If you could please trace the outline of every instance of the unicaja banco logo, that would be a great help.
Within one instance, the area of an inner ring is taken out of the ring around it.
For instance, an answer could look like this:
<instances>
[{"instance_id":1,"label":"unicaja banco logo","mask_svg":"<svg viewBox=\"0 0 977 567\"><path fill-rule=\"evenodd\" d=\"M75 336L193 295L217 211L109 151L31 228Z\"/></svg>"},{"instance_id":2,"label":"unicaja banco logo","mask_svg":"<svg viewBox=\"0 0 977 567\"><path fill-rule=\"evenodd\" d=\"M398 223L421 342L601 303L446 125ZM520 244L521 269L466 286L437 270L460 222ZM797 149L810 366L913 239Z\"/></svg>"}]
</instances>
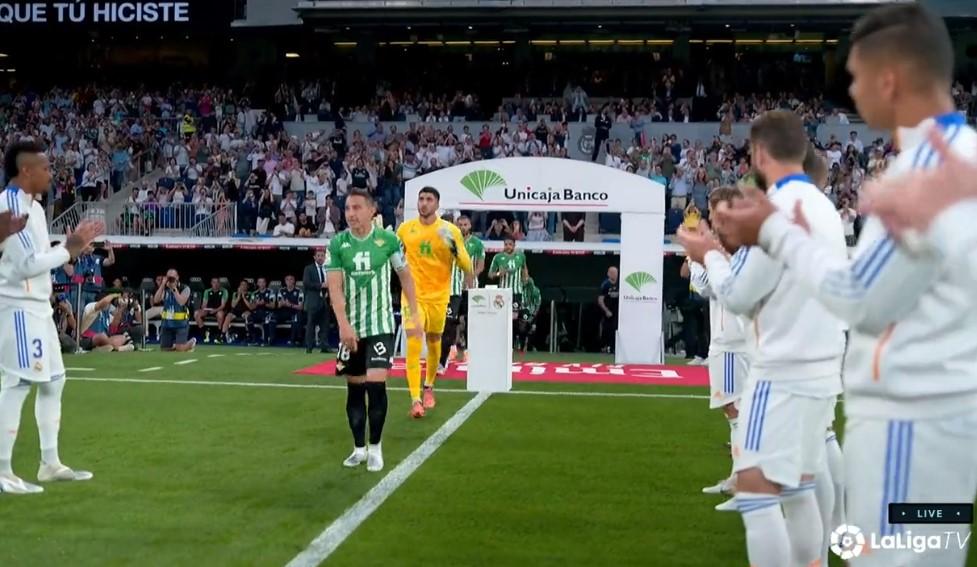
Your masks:
<instances>
[{"instance_id":1,"label":"unicaja banco logo","mask_svg":"<svg viewBox=\"0 0 977 567\"><path fill-rule=\"evenodd\" d=\"M630 273L625 279L625 282L635 290L635 291L640 293L643 288L649 284L654 283L656 280L650 273L642 271Z\"/></svg>"},{"instance_id":2,"label":"unicaja banco logo","mask_svg":"<svg viewBox=\"0 0 977 567\"><path fill-rule=\"evenodd\" d=\"M487 189L493 187L504 187L507 183L497 172L486 169L481 169L469 173L460 180L461 185L463 186L480 200L484 200L484 194Z\"/></svg>"},{"instance_id":3,"label":"unicaja banco logo","mask_svg":"<svg viewBox=\"0 0 977 567\"><path fill-rule=\"evenodd\" d=\"M834 530L830 536L830 550L844 560L848 560L860 556L866 544L865 536L857 526L844 524Z\"/></svg>"},{"instance_id":4,"label":"unicaja banco logo","mask_svg":"<svg viewBox=\"0 0 977 567\"><path fill-rule=\"evenodd\" d=\"M484 302L485 298L484 296L478 295L473 295L472 297L472 301L476 304L480 305Z\"/></svg>"}]
</instances>

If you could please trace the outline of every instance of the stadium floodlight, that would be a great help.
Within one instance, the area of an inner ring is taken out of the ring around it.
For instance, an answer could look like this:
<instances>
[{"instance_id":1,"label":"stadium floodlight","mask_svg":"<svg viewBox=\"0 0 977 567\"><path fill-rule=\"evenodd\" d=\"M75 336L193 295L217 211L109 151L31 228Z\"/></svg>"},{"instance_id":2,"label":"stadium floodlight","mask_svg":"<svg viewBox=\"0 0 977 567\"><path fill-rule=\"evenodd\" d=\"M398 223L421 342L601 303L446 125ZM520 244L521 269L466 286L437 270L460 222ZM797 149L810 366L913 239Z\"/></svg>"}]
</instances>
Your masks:
<instances>
[{"instance_id":1,"label":"stadium floodlight","mask_svg":"<svg viewBox=\"0 0 977 567\"><path fill-rule=\"evenodd\" d=\"M291 59L299 58L300 54L296 52L286 52L284 57Z\"/></svg>"}]
</instances>

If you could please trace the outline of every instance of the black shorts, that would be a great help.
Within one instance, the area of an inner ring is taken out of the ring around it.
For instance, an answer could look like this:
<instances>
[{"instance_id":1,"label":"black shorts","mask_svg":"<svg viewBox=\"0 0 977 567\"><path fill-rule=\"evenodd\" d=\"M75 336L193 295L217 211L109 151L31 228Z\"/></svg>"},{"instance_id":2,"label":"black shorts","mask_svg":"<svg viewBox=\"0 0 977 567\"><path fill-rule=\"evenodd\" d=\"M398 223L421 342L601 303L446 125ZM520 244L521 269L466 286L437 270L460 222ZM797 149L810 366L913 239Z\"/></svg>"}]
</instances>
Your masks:
<instances>
[{"instance_id":1,"label":"black shorts","mask_svg":"<svg viewBox=\"0 0 977 567\"><path fill-rule=\"evenodd\" d=\"M240 318L244 317L245 314L249 312L247 308L235 306L231 308L231 313L237 317Z\"/></svg>"},{"instance_id":2,"label":"black shorts","mask_svg":"<svg viewBox=\"0 0 977 567\"><path fill-rule=\"evenodd\" d=\"M337 353L336 366L336 376L361 376L366 375L368 369L390 369L392 365L394 346L394 338L392 334L386 334L358 339L356 352L351 352L341 344Z\"/></svg>"},{"instance_id":3,"label":"black shorts","mask_svg":"<svg viewBox=\"0 0 977 567\"><path fill-rule=\"evenodd\" d=\"M468 311L468 289L462 291L462 295L460 297L460 305L458 311L459 317L467 317Z\"/></svg>"},{"instance_id":4,"label":"black shorts","mask_svg":"<svg viewBox=\"0 0 977 567\"><path fill-rule=\"evenodd\" d=\"M457 321L461 313L461 306L463 303L463 297L459 295L452 295L449 299L446 315L446 319L452 321Z\"/></svg>"},{"instance_id":5,"label":"black shorts","mask_svg":"<svg viewBox=\"0 0 977 567\"><path fill-rule=\"evenodd\" d=\"M535 319L535 313L532 312L526 309L520 309L519 316L522 321L531 322Z\"/></svg>"},{"instance_id":6,"label":"black shorts","mask_svg":"<svg viewBox=\"0 0 977 567\"><path fill-rule=\"evenodd\" d=\"M522 294L516 294L514 293L512 297L512 316L513 320L517 319L522 310Z\"/></svg>"}]
</instances>

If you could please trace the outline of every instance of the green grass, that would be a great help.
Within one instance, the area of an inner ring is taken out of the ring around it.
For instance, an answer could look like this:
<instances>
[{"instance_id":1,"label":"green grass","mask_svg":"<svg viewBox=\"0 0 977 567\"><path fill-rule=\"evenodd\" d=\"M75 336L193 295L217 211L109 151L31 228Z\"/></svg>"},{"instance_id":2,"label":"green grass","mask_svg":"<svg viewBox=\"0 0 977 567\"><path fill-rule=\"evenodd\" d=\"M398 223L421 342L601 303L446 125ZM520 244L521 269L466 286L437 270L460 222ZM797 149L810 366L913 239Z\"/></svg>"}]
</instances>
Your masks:
<instances>
[{"instance_id":1,"label":"green grass","mask_svg":"<svg viewBox=\"0 0 977 567\"><path fill-rule=\"evenodd\" d=\"M61 454L66 463L96 473L93 482L49 486L43 495L27 497L0 496L1 566L72 565L284 565L382 477L362 470L349 471L339 465L350 449L342 382L333 377L297 376L292 371L320 362L324 355L281 349L200 348L196 353L91 354L66 357L66 367L94 369L68 372L71 377L334 385L339 388L245 387L73 380L65 391ZM739 566L746 564L740 517L711 510L721 500L700 494L700 489L728 473L727 426L718 413L707 411L705 400L590 396L494 395L336 551L327 565L438 566L608 565ZM407 393L392 390L384 446L388 472L472 397L459 381L444 381L437 409L419 423L407 419ZM704 394L706 390L658 386L516 383L515 390ZM15 470L28 480L34 477L39 454L32 408L28 400L15 456ZM533 359L609 362L607 355L542 355ZM139 369L161 365L158 372L139 373ZM192 358L197 362L177 367L174 362Z\"/></svg>"}]
</instances>

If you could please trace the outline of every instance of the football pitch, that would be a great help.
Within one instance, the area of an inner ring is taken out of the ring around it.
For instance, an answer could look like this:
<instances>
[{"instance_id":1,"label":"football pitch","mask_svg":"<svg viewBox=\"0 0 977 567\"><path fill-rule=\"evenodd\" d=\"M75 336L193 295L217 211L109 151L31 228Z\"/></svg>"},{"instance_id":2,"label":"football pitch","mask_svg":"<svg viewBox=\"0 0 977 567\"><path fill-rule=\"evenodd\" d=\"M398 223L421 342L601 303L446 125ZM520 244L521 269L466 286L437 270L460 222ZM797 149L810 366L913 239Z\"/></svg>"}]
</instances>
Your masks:
<instances>
[{"instance_id":1,"label":"football pitch","mask_svg":"<svg viewBox=\"0 0 977 567\"><path fill-rule=\"evenodd\" d=\"M71 380L65 392L60 454L67 464L95 472L91 482L48 485L41 496L0 496L0 565L287 565L311 565L327 553L326 566L521 566L538 565L743 566L746 562L740 515L712 510L722 499L699 492L728 473L727 426L719 413L708 411L705 388L602 384L516 383L514 393L475 398L457 381L442 381L437 406L424 420L411 421L403 379L391 378L390 407L383 442L386 467L380 474L340 466L352 447L345 414L345 384L337 378L293 374L329 356L282 349L203 347L192 353L89 354L65 357ZM29 481L35 478L39 452L31 404L25 407L14 463L15 472ZM575 362L610 362L607 356L574 354L555 358Z\"/></svg>"}]
</instances>

